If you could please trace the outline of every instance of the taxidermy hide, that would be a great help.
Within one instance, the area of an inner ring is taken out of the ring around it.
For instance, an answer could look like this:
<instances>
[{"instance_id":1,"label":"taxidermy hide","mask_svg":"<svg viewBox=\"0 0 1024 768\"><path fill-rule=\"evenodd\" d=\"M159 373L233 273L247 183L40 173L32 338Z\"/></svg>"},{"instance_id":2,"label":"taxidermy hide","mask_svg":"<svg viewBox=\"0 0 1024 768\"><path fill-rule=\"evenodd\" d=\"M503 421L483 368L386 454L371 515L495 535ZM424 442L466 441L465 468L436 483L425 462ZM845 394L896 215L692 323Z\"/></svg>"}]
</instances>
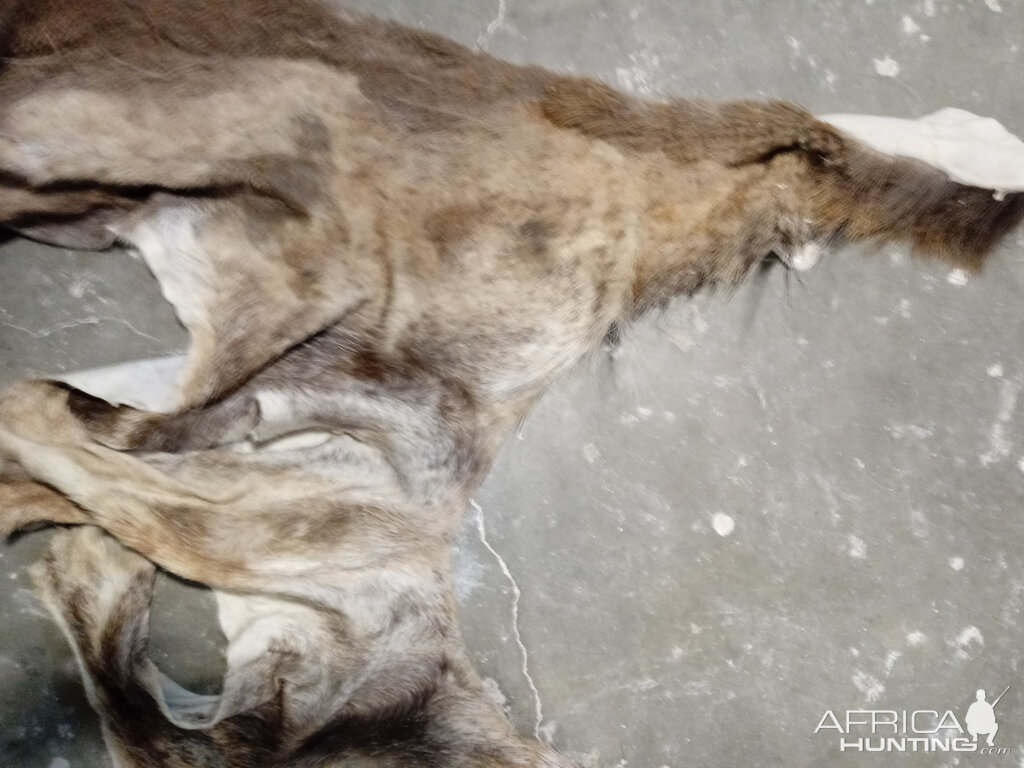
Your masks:
<instances>
[{"instance_id":1,"label":"taxidermy hide","mask_svg":"<svg viewBox=\"0 0 1024 768\"><path fill-rule=\"evenodd\" d=\"M8 0L0 15L0 224L30 238L82 250L129 244L143 256L192 338L171 402L124 403L85 380L23 382L0 393L0 536L43 521L68 525L32 574L48 608L70 642L117 766L557 767L572 763L545 744L519 736L470 664L455 618L449 548L459 521L505 440L553 381L640 314L678 297L735 286L768 258L806 270L837 240L897 240L971 271L1024 214L1024 145L993 122L952 110L915 122L838 115L822 120L787 102L643 102L593 80L511 65L429 33L306 0ZM220 696L198 696L168 680L146 656L149 607L156 567L213 588L227 641L227 672Z\"/></svg>"}]
</instances>

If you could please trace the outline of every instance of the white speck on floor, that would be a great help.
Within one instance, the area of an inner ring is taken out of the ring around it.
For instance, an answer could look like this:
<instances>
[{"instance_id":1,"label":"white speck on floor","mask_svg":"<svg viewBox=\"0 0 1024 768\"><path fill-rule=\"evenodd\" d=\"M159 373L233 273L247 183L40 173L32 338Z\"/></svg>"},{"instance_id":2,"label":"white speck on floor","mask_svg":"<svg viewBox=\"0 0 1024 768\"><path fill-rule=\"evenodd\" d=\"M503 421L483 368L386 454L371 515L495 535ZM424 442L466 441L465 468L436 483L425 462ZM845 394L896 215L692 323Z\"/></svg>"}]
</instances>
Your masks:
<instances>
[{"instance_id":1,"label":"white speck on floor","mask_svg":"<svg viewBox=\"0 0 1024 768\"><path fill-rule=\"evenodd\" d=\"M913 424L900 424L895 423L888 425L887 429L893 438L897 440L901 440L908 436L918 440L924 440L933 436L935 430Z\"/></svg>"},{"instance_id":2,"label":"white speck on floor","mask_svg":"<svg viewBox=\"0 0 1024 768\"><path fill-rule=\"evenodd\" d=\"M1024 472L1024 456L1022 456L1018 461L1018 467L1023 474Z\"/></svg>"},{"instance_id":3,"label":"white speck on floor","mask_svg":"<svg viewBox=\"0 0 1024 768\"><path fill-rule=\"evenodd\" d=\"M923 0L921 5L923 13L928 17L931 18L936 16L936 6L934 0Z\"/></svg>"},{"instance_id":4,"label":"white speck on floor","mask_svg":"<svg viewBox=\"0 0 1024 768\"><path fill-rule=\"evenodd\" d=\"M951 569L958 572L962 570L965 566L965 562L963 558L958 556L954 556L949 559L948 564Z\"/></svg>"},{"instance_id":5,"label":"white speck on floor","mask_svg":"<svg viewBox=\"0 0 1024 768\"><path fill-rule=\"evenodd\" d=\"M923 633L915 630L906 635L906 640L909 645L913 647L920 646L927 640L927 636Z\"/></svg>"},{"instance_id":6,"label":"white speck on floor","mask_svg":"<svg viewBox=\"0 0 1024 768\"><path fill-rule=\"evenodd\" d=\"M616 67L615 74L619 85L629 91L642 96L650 96L655 95L655 86L656 78L661 66L661 58L648 49L632 53L629 57L631 65L627 67Z\"/></svg>"},{"instance_id":7,"label":"white speck on floor","mask_svg":"<svg viewBox=\"0 0 1024 768\"><path fill-rule=\"evenodd\" d=\"M601 454L598 448L592 443L588 443L583 446L582 451L583 458L590 464L594 464L601 459Z\"/></svg>"},{"instance_id":8,"label":"white speck on floor","mask_svg":"<svg viewBox=\"0 0 1024 768\"><path fill-rule=\"evenodd\" d=\"M901 22L901 28L904 34L913 35L920 32L921 29L914 19L907 15L903 15Z\"/></svg>"},{"instance_id":9,"label":"white speck on floor","mask_svg":"<svg viewBox=\"0 0 1024 768\"><path fill-rule=\"evenodd\" d=\"M987 7L994 12L998 13L1002 13L1002 8L998 0L984 0Z\"/></svg>"},{"instance_id":10,"label":"white speck on floor","mask_svg":"<svg viewBox=\"0 0 1024 768\"><path fill-rule=\"evenodd\" d=\"M501 689L499 683L491 677L485 677L482 681L482 686L487 697L504 711L509 712L507 698Z\"/></svg>"},{"instance_id":11,"label":"white speck on floor","mask_svg":"<svg viewBox=\"0 0 1024 768\"><path fill-rule=\"evenodd\" d=\"M1004 370L1001 364L996 363L988 367L986 371L988 376L995 378L1001 378L1004 374Z\"/></svg>"},{"instance_id":12,"label":"white speck on floor","mask_svg":"<svg viewBox=\"0 0 1024 768\"><path fill-rule=\"evenodd\" d=\"M900 64L888 55L886 55L882 58L873 60L875 72L881 76L895 78L900 73Z\"/></svg>"},{"instance_id":13,"label":"white speck on floor","mask_svg":"<svg viewBox=\"0 0 1024 768\"><path fill-rule=\"evenodd\" d=\"M40 602L33 590L25 588L20 588L15 591L13 595L13 603L17 605L20 614L34 616L40 618L49 618L49 615Z\"/></svg>"},{"instance_id":14,"label":"white speck on floor","mask_svg":"<svg viewBox=\"0 0 1024 768\"><path fill-rule=\"evenodd\" d=\"M885 691L885 686L875 677L865 672L856 669L852 679L853 684L863 695L868 703L872 703L878 700Z\"/></svg>"},{"instance_id":15,"label":"white speck on floor","mask_svg":"<svg viewBox=\"0 0 1024 768\"><path fill-rule=\"evenodd\" d=\"M726 537L730 535L735 530L735 522L732 517L724 513L715 513L712 518L712 527L719 536Z\"/></svg>"},{"instance_id":16,"label":"white speck on floor","mask_svg":"<svg viewBox=\"0 0 1024 768\"><path fill-rule=\"evenodd\" d=\"M1014 446L1013 442L1007 435L1007 426L1010 422L1016 409L1021 386L1018 382L1011 380L1003 380L1000 388L998 409L989 434L989 448L979 459L983 467L1001 461L1009 456Z\"/></svg>"},{"instance_id":17,"label":"white speck on floor","mask_svg":"<svg viewBox=\"0 0 1024 768\"><path fill-rule=\"evenodd\" d=\"M860 650L854 647L850 647L849 650L850 654L855 658L859 658L860 654Z\"/></svg>"},{"instance_id":18,"label":"white speck on floor","mask_svg":"<svg viewBox=\"0 0 1024 768\"><path fill-rule=\"evenodd\" d=\"M861 560L866 558L867 552L867 547L865 542L860 538L854 535L849 535L848 540L847 553L851 558Z\"/></svg>"},{"instance_id":19,"label":"white speck on floor","mask_svg":"<svg viewBox=\"0 0 1024 768\"><path fill-rule=\"evenodd\" d=\"M71 764L65 759L61 757L54 757L47 768L71 768Z\"/></svg>"},{"instance_id":20,"label":"white speck on floor","mask_svg":"<svg viewBox=\"0 0 1024 768\"><path fill-rule=\"evenodd\" d=\"M902 318L907 319L911 318L911 303L909 299L904 298L899 301L899 313Z\"/></svg>"},{"instance_id":21,"label":"white speck on floor","mask_svg":"<svg viewBox=\"0 0 1024 768\"><path fill-rule=\"evenodd\" d=\"M890 675L895 664L902 655L901 651L895 650L888 651L885 661L885 667L886 675Z\"/></svg>"},{"instance_id":22,"label":"white speck on floor","mask_svg":"<svg viewBox=\"0 0 1024 768\"><path fill-rule=\"evenodd\" d=\"M929 533L929 526L927 518L923 511L919 509L912 509L910 513L910 523L911 531L916 538L926 538Z\"/></svg>"},{"instance_id":23,"label":"white speck on floor","mask_svg":"<svg viewBox=\"0 0 1024 768\"><path fill-rule=\"evenodd\" d=\"M683 649L678 646L673 646L670 651L671 659L674 661L679 661L683 657L684 653Z\"/></svg>"},{"instance_id":24,"label":"white speck on floor","mask_svg":"<svg viewBox=\"0 0 1024 768\"><path fill-rule=\"evenodd\" d=\"M970 625L963 629L951 644L955 649L955 654L958 658L965 659L969 657L969 650L972 645L984 646L984 639L982 634L976 626Z\"/></svg>"},{"instance_id":25,"label":"white speck on floor","mask_svg":"<svg viewBox=\"0 0 1024 768\"><path fill-rule=\"evenodd\" d=\"M465 602L483 585L483 577L487 570L483 564L468 547L459 547L458 554L454 559L452 576L454 592L457 602Z\"/></svg>"},{"instance_id":26,"label":"white speck on floor","mask_svg":"<svg viewBox=\"0 0 1024 768\"><path fill-rule=\"evenodd\" d=\"M954 269L947 274L946 278L946 282L951 285L959 287L962 287L967 285L969 281L969 275L965 270L959 269Z\"/></svg>"},{"instance_id":27,"label":"white speck on floor","mask_svg":"<svg viewBox=\"0 0 1024 768\"><path fill-rule=\"evenodd\" d=\"M558 723L552 720L545 723L540 729L541 740L550 745L553 741L558 727Z\"/></svg>"}]
</instances>

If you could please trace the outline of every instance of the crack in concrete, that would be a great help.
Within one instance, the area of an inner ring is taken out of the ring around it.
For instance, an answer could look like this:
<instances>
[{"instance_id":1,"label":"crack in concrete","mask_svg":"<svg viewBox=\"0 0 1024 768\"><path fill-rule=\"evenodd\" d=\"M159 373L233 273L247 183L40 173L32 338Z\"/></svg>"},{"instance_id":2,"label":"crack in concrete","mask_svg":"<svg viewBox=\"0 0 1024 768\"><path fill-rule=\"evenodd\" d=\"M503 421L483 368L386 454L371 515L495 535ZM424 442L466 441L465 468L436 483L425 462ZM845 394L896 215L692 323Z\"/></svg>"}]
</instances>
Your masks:
<instances>
[{"instance_id":1,"label":"crack in concrete","mask_svg":"<svg viewBox=\"0 0 1024 768\"><path fill-rule=\"evenodd\" d=\"M482 50L486 44L497 30L505 23L505 19L507 8L507 0L499 0L498 12L495 18L489 23L484 32L480 34L473 48L478 51Z\"/></svg>"},{"instance_id":2,"label":"crack in concrete","mask_svg":"<svg viewBox=\"0 0 1024 768\"><path fill-rule=\"evenodd\" d=\"M117 323L125 326L138 336L151 340L159 344L164 351L168 349L167 345L160 339L140 330L124 319L112 317L93 317L66 321L49 328L37 331L12 323L6 322L0 323L4 327L10 328L24 333L35 339L40 339L48 337L55 333L84 325L96 325L104 322Z\"/></svg>"},{"instance_id":3,"label":"crack in concrete","mask_svg":"<svg viewBox=\"0 0 1024 768\"><path fill-rule=\"evenodd\" d=\"M539 691L529 671L529 660L528 649L523 641L519 627L519 605L522 595L522 591L504 559L489 542L487 537L483 510L476 501L470 501L471 505L476 512L477 529L480 541L495 559L500 569L512 588L512 601L511 605L513 637L520 651L522 661L521 670L534 699L535 711L534 737L541 740L541 728L543 721L543 710Z\"/></svg>"}]
</instances>

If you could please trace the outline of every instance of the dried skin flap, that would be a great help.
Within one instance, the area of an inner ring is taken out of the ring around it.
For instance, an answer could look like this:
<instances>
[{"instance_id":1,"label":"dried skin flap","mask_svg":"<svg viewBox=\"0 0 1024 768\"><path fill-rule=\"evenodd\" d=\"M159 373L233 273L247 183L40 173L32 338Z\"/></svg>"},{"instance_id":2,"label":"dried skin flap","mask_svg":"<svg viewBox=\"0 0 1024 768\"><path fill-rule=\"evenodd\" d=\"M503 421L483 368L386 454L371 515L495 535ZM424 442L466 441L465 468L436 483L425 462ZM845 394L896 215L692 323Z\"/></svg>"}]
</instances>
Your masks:
<instances>
[{"instance_id":1,"label":"dried skin flap","mask_svg":"<svg viewBox=\"0 0 1024 768\"><path fill-rule=\"evenodd\" d=\"M1024 191L1024 141L1011 133L993 118L982 117L958 108L948 107L916 120L871 115L843 114L824 115L821 119L883 154L918 159L944 172L952 180L962 184L993 190L1001 194Z\"/></svg>"}]
</instances>

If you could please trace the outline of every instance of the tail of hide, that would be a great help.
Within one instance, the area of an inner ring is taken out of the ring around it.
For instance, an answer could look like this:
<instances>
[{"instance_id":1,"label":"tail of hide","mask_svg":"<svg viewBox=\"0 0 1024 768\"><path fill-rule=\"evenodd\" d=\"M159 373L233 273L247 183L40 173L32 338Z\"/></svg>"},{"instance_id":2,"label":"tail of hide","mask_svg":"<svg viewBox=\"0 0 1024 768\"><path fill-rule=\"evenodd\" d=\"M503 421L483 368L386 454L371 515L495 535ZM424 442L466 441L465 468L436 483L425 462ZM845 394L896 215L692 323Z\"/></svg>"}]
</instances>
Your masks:
<instances>
[{"instance_id":1,"label":"tail of hide","mask_svg":"<svg viewBox=\"0 0 1024 768\"><path fill-rule=\"evenodd\" d=\"M659 152L678 163L718 162L729 168L758 164L769 166L781 155L800 154L810 191L801 212L821 235L854 239L908 240L917 250L974 271L979 268L986 254L1024 218L1024 145L995 122L950 109L920 121L873 118L873 126L893 126L902 133L891 155L880 152L857 139L873 131L844 131L791 103L743 101L720 103L693 101L646 103L633 100L596 81L564 79L550 86L540 107L551 123L612 143L627 151L644 153ZM954 153L960 162L970 162L969 152L1001 158L1018 167L1019 172L988 172L994 181L989 187L984 173L967 174L972 183L955 182L941 166ZM934 126L951 112L970 117L966 124ZM863 121L845 120L841 123L859 128ZM973 130L979 122L985 124L984 136Z\"/></svg>"}]
</instances>

